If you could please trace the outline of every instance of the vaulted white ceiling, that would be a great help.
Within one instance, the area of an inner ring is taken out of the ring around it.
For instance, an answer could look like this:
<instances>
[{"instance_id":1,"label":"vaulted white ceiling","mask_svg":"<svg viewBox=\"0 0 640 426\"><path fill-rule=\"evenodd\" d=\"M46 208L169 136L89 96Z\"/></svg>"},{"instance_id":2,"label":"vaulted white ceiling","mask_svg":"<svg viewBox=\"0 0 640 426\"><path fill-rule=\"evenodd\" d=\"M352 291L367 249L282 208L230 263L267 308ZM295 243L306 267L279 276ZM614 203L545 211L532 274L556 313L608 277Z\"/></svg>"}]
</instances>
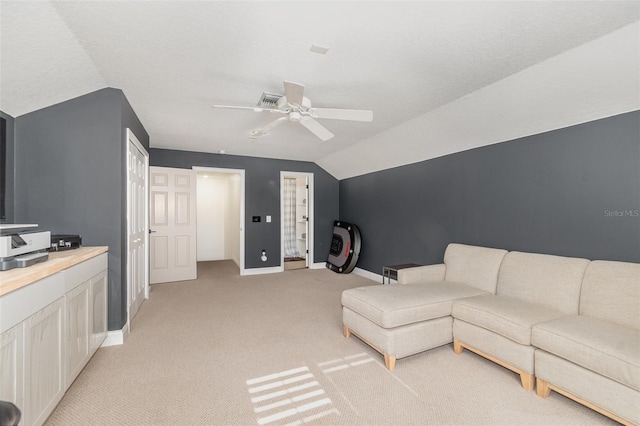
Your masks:
<instances>
[{"instance_id":1,"label":"vaulted white ceiling","mask_svg":"<svg viewBox=\"0 0 640 426\"><path fill-rule=\"evenodd\" d=\"M121 88L149 133L152 147L287 159L314 161L340 179L640 108L640 1L342 1L1 1L0 6L0 109L15 117L105 87ZM297 123L287 122L258 140L247 138L251 130L264 126L276 117L267 112L212 109L211 104L254 106L263 92L282 93L283 79L305 84L305 94L316 107L367 109L375 111L373 123L320 120L336 137L324 143ZM325 56L308 50L315 44L330 48Z\"/></svg>"}]
</instances>

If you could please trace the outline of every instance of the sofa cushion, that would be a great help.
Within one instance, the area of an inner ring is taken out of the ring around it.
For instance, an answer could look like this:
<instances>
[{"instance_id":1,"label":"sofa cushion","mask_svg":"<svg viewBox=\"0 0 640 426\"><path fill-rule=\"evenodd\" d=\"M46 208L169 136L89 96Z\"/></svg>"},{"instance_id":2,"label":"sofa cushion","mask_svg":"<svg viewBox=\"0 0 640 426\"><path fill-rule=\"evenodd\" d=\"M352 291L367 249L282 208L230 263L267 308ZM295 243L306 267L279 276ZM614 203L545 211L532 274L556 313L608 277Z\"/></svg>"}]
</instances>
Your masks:
<instances>
[{"instance_id":1,"label":"sofa cushion","mask_svg":"<svg viewBox=\"0 0 640 426\"><path fill-rule=\"evenodd\" d=\"M640 330L626 327L610 322L583 316L568 316L533 326L532 339L533 345L539 348L568 360L576 364L619 382L640 391Z\"/></svg>"},{"instance_id":2,"label":"sofa cushion","mask_svg":"<svg viewBox=\"0 0 640 426\"><path fill-rule=\"evenodd\" d=\"M487 292L495 294L499 269L502 261L507 252L506 250L474 246L453 243L448 245L444 255L444 264L446 265L445 276L446 281L463 283L478 288Z\"/></svg>"},{"instance_id":3,"label":"sofa cushion","mask_svg":"<svg viewBox=\"0 0 640 426\"><path fill-rule=\"evenodd\" d=\"M485 294L483 291L464 284L444 281L421 283L405 286L393 285L368 286L345 290L342 294L342 305L361 315L384 328L391 328L417 322L451 315L451 308L453 301L462 298Z\"/></svg>"},{"instance_id":4,"label":"sofa cushion","mask_svg":"<svg viewBox=\"0 0 640 426\"><path fill-rule=\"evenodd\" d=\"M522 301L511 297L492 295L483 295L457 301L453 304L452 313L453 317L499 334L520 344L531 345L531 329L533 325L563 316L563 312L541 305Z\"/></svg>"},{"instance_id":5,"label":"sofa cushion","mask_svg":"<svg viewBox=\"0 0 640 426\"><path fill-rule=\"evenodd\" d=\"M589 263L587 259L566 257L533 253L509 252L503 260L498 279L497 294L514 298L527 302L532 302L558 310L568 315L578 315L578 309L581 285L585 270Z\"/></svg>"},{"instance_id":6,"label":"sofa cushion","mask_svg":"<svg viewBox=\"0 0 640 426\"><path fill-rule=\"evenodd\" d=\"M640 264L610 261L592 261L586 269L581 291L580 306L580 314L612 322L634 328L640 328Z\"/></svg>"}]
</instances>

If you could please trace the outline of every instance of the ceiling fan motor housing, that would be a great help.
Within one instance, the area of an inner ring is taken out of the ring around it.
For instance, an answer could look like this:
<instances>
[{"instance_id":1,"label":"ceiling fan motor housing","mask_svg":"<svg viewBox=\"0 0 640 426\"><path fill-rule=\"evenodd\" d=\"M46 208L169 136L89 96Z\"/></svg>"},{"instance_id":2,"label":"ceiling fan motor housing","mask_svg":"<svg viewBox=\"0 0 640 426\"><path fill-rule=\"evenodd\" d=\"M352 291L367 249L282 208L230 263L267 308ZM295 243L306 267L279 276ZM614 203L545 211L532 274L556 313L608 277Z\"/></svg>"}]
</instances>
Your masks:
<instances>
[{"instance_id":1,"label":"ceiling fan motor housing","mask_svg":"<svg viewBox=\"0 0 640 426\"><path fill-rule=\"evenodd\" d=\"M291 111L289 114L289 120L292 121L297 122L298 120L299 122L302 117L300 112L296 111Z\"/></svg>"},{"instance_id":2,"label":"ceiling fan motor housing","mask_svg":"<svg viewBox=\"0 0 640 426\"><path fill-rule=\"evenodd\" d=\"M281 96L277 103L277 108L281 110L286 110L291 108L288 103L286 96ZM311 107L311 102L307 97L303 97L302 105L300 105L298 109L302 110L300 111L305 111Z\"/></svg>"}]
</instances>

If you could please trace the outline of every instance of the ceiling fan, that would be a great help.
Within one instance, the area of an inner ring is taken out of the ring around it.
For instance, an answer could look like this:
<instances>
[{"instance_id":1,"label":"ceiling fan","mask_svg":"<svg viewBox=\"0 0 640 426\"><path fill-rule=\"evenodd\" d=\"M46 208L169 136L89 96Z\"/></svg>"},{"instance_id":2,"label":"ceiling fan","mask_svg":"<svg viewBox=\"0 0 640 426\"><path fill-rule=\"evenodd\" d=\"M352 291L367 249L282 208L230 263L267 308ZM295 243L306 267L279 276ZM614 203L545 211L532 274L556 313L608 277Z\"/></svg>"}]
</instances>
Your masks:
<instances>
[{"instance_id":1,"label":"ceiling fan","mask_svg":"<svg viewBox=\"0 0 640 426\"><path fill-rule=\"evenodd\" d=\"M332 133L315 119L331 119L368 122L373 121L373 112L368 110L339 109L327 108L313 108L308 98L304 97L304 85L292 82L284 81L284 95L275 95L265 93L256 107L233 106L223 105L213 105L214 108L223 108L253 110L258 112L267 111L285 115L278 118L260 129L254 130L250 133L249 138L258 138L267 134L276 126L286 121L298 122L324 142L334 137Z\"/></svg>"}]
</instances>

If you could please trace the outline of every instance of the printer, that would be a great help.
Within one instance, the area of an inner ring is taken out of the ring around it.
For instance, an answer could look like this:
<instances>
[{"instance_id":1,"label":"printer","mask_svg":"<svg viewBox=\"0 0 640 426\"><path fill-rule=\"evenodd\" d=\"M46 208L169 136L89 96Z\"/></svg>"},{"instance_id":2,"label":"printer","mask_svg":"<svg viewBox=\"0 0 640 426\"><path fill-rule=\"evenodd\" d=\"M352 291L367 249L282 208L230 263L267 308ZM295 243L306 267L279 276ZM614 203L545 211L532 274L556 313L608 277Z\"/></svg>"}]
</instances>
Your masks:
<instances>
[{"instance_id":1,"label":"printer","mask_svg":"<svg viewBox=\"0 0 640 426\"><path fill-rule=\"evenodd\" d=\"M51 241L50 231L42 231L37 229L37 225L31 224L0 224L0 271L11 270L9 269L25 267L38 263L48 260L48 251Z\"/></svg>"}]
</instances>

